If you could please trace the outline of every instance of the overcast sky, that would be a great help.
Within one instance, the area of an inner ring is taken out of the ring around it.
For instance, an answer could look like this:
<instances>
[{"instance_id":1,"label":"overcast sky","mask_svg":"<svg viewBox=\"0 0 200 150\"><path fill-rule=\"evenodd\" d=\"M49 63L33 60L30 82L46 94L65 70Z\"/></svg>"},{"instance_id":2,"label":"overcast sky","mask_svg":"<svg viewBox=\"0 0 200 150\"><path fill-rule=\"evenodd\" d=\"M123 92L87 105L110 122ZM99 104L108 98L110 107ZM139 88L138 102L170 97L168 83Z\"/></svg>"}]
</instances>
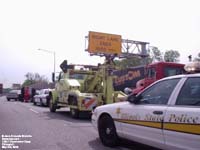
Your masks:
<instances>
[{"instance_id":1,"label":"overcast sky","mask_svg":"<svg viewBox=\"0 0 200 150\"><path fill-rule=\"evenodd\" d=\"M51 73L53 70L53 54L36 50L39 48L56 52L56 71L60 71L59 64L66 58L69 63L88 64L96 64L103 60L97 57L91 57L85 50L85 36L87 36L89 31L103 32L121 35L123 39L128 39L149 42L151 46L156 46L163 51L172 49L178 50L181 55L180 60L181 63L188 63L187 55L191 55L196 56L200 49L200 1L196 0L0 0L0 83L4 83L4 87L8 87L13 83L22 83L25 79L24 75L28 72L35 72L48 77L51 81Z\"/></svg>"}]
</instances>

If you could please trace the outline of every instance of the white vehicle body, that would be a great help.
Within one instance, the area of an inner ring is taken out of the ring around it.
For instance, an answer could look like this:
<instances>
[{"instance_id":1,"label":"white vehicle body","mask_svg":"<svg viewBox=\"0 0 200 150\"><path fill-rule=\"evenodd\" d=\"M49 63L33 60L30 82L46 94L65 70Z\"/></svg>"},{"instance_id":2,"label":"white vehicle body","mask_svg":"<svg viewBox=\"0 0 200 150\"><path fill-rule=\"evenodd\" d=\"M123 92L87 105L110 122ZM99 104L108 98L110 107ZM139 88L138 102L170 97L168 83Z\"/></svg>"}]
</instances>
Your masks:
<instances>
[{"instance_id":1,"label":"white vehicle body","mask_svg":"<svg viewBox=\"0 0 200 150\"><path fill-rule=\"evenodd\" d=\"M49 97L49 91L50 93L51 89L41 89L40 91L39 89L38 95L37 93L34 97L34 100L33 101L34 105L38 104L48 106L49 102L48 95Z\"/></svg>"},{"instance_id":2,"label":"white vehicle body","mask_svg":"<svg viewBox=\"0 0 200 150\"><path fill-rule=\"evenodd\" d=\"M130 95L127 102L123 102L101 106L97 107L94 111L92 117L92 123L99 133L100 138L103 144L107 146L115 146L118 136L124 138L155 147L163 149L171 149L200 150L200 74L192 74L190 75L182 75L170 77L160 80L154 83L148 87L143 91L136 96ZM110 139L116 139L114 140L108 140Z\"/></svg>"},{"instance_id":3,"label":"white vehicle body","mask_svg":"<svg viewBox=\"0 0 200 150\"><path fill-rule=\"evenodd\" d=\"M10 101L10 99L14 99L16 102L19 98L20 93L21 95L21 90L12 90L8 93L7 94L6 96L8 101Z\"/></svg>"}]
</instances>

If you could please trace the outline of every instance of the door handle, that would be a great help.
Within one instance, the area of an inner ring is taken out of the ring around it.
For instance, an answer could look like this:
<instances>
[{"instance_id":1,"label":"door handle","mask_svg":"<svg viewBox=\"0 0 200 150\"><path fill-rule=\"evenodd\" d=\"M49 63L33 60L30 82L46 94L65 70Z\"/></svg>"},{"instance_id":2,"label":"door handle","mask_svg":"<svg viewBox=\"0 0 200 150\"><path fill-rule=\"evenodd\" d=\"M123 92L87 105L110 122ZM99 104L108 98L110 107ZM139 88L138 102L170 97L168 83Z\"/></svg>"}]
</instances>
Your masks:
<instances>
[{"instance_id":1,"label":"door handle","mask_svg":"<svg viewBox=\"0 0 200 150\"><path fill-rule=\"evenodd\" d=\"M160 115L164 114L163 113L163 111L153 111L153 114Z\"/></svg>"}]
</instances>

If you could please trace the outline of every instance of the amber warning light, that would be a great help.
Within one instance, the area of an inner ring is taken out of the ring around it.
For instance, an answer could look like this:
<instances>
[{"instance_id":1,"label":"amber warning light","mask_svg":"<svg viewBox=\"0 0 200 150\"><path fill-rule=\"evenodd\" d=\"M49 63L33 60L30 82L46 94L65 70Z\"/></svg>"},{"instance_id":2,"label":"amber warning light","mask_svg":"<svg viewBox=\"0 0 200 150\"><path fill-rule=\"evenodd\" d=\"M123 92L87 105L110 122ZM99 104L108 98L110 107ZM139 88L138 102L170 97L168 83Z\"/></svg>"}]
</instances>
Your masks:
<instances>
[{"instance_id":1,"label":"amber warning light","mask_svg":"<svg viewBox=\"0 0 200 150\"><path fill-rule=\"evenodd\" d=\"M200 71L200 62L191 62L193 63L189 63L184 66L184 69L187 71L185 72L192 73L199 73Z\"/></svg>"},{"instance_id":2,"label":"amber warning light","mask_svg":"<svg viewBox=\"0 0 200 150\"><path fill-rule=\"evenodd\" d=\"M89 34L89 41L88 52L93 53L102 54L121 54L121 35L117 35L104 33L94 32L90 31Z\"/></svg>"}]
</instances>

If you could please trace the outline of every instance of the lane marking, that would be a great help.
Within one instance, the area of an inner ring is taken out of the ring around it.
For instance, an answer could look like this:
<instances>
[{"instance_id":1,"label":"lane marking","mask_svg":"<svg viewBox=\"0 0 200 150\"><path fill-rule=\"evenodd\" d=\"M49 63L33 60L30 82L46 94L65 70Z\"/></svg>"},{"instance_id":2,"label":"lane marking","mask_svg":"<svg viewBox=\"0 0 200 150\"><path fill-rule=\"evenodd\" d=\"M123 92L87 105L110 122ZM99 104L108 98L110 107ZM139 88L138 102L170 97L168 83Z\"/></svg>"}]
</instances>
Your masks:
<instances>
[{"instance_id":1,"label":"lane marking","mask_svg":"<svg viewBox=\"0 0 200 150\"><path fill-rule=\"evenodd\" d=\"M38 112L35 110L34 111L32 108L30 109L29 110L35 113L40 113Z\"/></svg>"}]
</instances>

